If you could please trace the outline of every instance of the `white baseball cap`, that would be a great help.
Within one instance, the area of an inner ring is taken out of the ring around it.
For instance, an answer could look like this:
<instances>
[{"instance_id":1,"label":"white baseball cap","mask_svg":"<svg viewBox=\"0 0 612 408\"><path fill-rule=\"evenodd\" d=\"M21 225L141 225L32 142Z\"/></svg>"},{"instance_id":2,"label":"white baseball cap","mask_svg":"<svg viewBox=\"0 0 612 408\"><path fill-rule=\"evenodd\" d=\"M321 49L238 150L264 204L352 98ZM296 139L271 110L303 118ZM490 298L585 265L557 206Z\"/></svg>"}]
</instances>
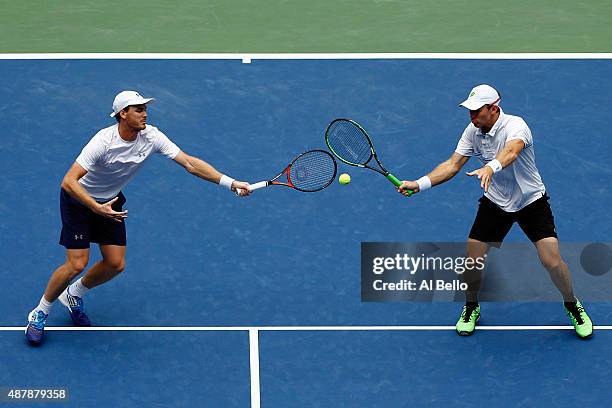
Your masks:
<instances>
[{"instance_id":1,"label":"white baseball cap","mask_svg":"<svg viewBox=\"0 0 612 408\"><path fill-rule=\"evenodd\" d=\"M468 98L459 105L464 107L470 110L478 110L483 106L489 104L498 104L500 100L500 96L498 92L492 87L489 85L483 84L475 87L470 91Z\"/></svg>"},{"instance_id":2,"label":"white baseball cap","mask_svg":"<svg viewBox=\"0 0 612 408\"><path fill-rule=\"evenodd\" d=\"M134 91L122 91L114 97L113 106L113 112L109 115L112 117L116 116L119 112L129 106L147 104L156 100L153 98L143 98L138 92Z\"/></svg>"}]
</instances>

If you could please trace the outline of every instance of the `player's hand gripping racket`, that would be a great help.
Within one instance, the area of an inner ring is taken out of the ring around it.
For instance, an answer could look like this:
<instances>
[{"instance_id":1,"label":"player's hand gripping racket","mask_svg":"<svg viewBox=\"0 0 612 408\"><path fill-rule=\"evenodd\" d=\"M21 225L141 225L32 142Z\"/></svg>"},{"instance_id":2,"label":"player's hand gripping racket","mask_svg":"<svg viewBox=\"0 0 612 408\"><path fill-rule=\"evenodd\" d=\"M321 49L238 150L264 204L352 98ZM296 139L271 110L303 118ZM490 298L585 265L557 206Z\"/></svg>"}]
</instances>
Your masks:
<instances>
[{"instance_id":1,"label":"player's hand gripping racket","mask_svg":"<svg viewBox=\"0 0 612 408\"><path fill-rule=\"evenodd\" d=\"M289 187L302 192L314 192L319 191L327 187L334 181L337 169L337 165L333 156L326 151L322 150L313 150L301 154L294 159L284 170L271 180L263 181L252 184L248 187L251 191L272 185L280 185Z\"/></svg>"},{"instance_id":2,"label":"player's hand gripping racket","mask_svg":"<svg viewBox=\"0 0 612 408\"><path fill-rule=\"evenodd\" d=\"M401 187L401 181L385 169L379 160L370 138L364 129L359 124L352 120L348 119L335 119L328 127L325 133L326 144L335 156L343 162L349 165L371 169L383 175L392 183L397 187ZM375 168L367 164L371 162L373 157L379 168ZM413 190L407 190L406 197L413 194Z\"/></svg>"}]
</instances>

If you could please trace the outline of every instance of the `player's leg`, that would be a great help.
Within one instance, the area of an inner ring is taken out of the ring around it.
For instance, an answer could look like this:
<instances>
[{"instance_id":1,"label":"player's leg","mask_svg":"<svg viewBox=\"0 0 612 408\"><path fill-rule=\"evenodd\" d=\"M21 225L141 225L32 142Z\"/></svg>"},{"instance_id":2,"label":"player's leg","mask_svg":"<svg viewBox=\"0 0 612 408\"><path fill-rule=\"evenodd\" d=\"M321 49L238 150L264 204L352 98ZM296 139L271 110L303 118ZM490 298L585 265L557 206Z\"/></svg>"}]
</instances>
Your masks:
<instances>
[{"instance_id":1,"label":"player's leg","mask_svg":"<svg viewBox=\"0 0 612 408\"><path fill-rule=\"evenodd\" d=\"M472 227L470 231L467 243L467 257L472 259L483 258L491 246L500 246L503 240L514 223L512 216L502 210L490 200L483 196L479 201L479 207ZM466 303L463 307L459 318L456 324L456 330L459 335L469 335L473 334L476 324L480 317L480 306L478 300L478 295L481 287L483 270L472 268L465 271L463 275L463 280L468 286L466 293Z\"/></svg>"},{"instance_id":2,"label":"player's leg","mask_svg":"<svg viewBox=\"0 0 612 408\"><path fill-rule=\"evenodd\" d=\"M126 246L110 245L100 245L100 249L102 256L102 260L93 265L80 280L82 285L88 290L104 283L112 279L124 270L125 264ZM83 294L85 292L79 292Z\"/></svg>"},{"instance_id":3,"label":"player's leg","mask_svg":"<svg viewBox=\"0 0 612 408\"><path fill-rule=\"evenodd\" d=\"M72 279L79 275L85 268L88 262L89 254L89 249L66 249L66 261L55 270L49 280L45 291L39 302L38 306L31 311L28 318L28 325L26 329L26 339L33 345L38 345L42 342L44 329L48 315L54 302L70 283Z\"/></svg>"},{"instance_id":4,"label":"player's leg","mask_svg":"<svg viewBox=\"0 0 612 408\"><path fill-rule=\"evenodd\" d=\"M517 220L521 228L536 247L540 261L549 274L553 282L563 297L565 311L572 322L579 337L584 338L591 337L593 330L591 321L584 308L574 295L572 285L571 274L567 265L561 257L554 219L551 208L548 201L549 197L546 195L518 211Z\"/></svg>"},{"instance_id":5,"label":"player's leg","mask_svg":"<svg viewBox=\"0 0 612 408\"><path fill-rule=\"evenodd\" d=\"M465 291L466 299L466 304L474 303L478 305L478 294L481 288L483 271L478 268L472 267L466 269L462 276L463 282L467 284L469 288ZM467 258L475 260L480 258L481 260L488 252L490 246L487 242L483 242L472 238L468 238L467 243ZM474 265L475 261L470 263Z\"/></svg>"},{"instance_id":6,"label":"player's leg","mask_svg":"<svg viewBox=\"0 0 612 408\"><path fill-rule=\"evenodd\" d=\"M558 239L554 237L546 237L538 240L535 244L540 261L549 274L553 282L561 294L565 302L575 302L575 297L573 292L571 275L567 265L561 257L559 247Z\"/></svg>"},{"instance_id":7,"label":"player's leg","mask_svg":"<svg viewBox=\"0 0 612 408\"><path fill-rule=\"evenodd\" d=\"M126 239L125 221L119 222L91 213L89 217L90 232L89 237L91 242L99 243L103 259L92 266L83 277L77 280L64 290L58 299L67 307L74 324L78 326L90 326L91 322L85 311L83 297L90 289L107 281L123 270L125 253ZM114 211L121 211L126 199L120 191L119 198L113 205Z\"/></svg>"},{"instance_id":8,"label":"player's leg","mask_svg":"<svg viewBox=\"0 0 612 408\"><path fill-rule=\"evenodd\" d=\"M100 245L100 247L103 259L95 263L85 274L85 275L70 285L63 291L59 297L60 300L68 309L73 322L77 326L91 326L91 322L85 311L83 296L91 289L111 279L123 270L125 263L124 259L126 250L126 246L108 245Z\"/></svg>"},{"instance_id":9,"label":"player's leg","mask_svg":"<svg viewBox=\"0 0 612 408\"><path fill-rule=\"evenodd\" d=\"M86 268L89 258L89 249L66 249L67 254L65 263L56 269L53 273L47 285L44 296L47 301L52 302L56 300L59 296L75 277L79 275Z\"/></svg>"}]
</instances>

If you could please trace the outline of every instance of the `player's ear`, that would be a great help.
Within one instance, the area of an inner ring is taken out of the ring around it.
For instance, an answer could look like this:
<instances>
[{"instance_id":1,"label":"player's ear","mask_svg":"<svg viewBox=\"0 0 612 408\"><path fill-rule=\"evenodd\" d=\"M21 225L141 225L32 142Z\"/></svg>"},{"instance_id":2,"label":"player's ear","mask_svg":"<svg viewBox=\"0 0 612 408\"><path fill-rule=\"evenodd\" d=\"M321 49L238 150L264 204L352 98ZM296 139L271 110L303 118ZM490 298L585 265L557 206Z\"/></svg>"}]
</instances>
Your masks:
<instances>
[{"instance_id":1,"label":"player's ear","mask_svg":"<svg viewBox=\"0 0 612 408\"><path fill-rule=\"evenodd\" d=\"M119 114L122 119L126 119L127 115L127 114L129 107L127 107L123 109L119 112Z\"/></svg>"}]
</instances>

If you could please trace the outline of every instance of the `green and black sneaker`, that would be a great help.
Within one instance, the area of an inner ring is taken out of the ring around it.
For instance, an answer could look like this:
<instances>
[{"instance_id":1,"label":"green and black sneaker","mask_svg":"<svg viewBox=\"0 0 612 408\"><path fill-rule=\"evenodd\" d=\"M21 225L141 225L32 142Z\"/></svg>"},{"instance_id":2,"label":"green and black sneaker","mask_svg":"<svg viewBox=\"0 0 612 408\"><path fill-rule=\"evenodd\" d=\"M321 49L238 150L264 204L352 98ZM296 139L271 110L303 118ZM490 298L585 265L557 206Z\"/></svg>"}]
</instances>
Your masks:
<instances>
[{"instance_id":1,"label":"green and black sneaker","mask_svg":"<svg viewBox=\"0 0 612 408\"><path fill-rule=\"evenodd\" d=\"M591 337L593 333L593 325L591 320L587 314L584 308L578 300L576 300L575 307L571 310L567 308L564 303L564 308L568 316L572 322L574 327L577 334L580 338L585 339Z\"/></svg>"},{"instance_id":2,"label":"green and black sneaker","mask_svg":"<svg viewBox=\"0 0 612 408\"><path fill-rule=\"evenodd\" d=\"M464 305L459 319L456 325L456 331L459 335L464 336L468 336L474 333L476 324L480 317L480 306Z\"/></svg>"}]
</instances>

